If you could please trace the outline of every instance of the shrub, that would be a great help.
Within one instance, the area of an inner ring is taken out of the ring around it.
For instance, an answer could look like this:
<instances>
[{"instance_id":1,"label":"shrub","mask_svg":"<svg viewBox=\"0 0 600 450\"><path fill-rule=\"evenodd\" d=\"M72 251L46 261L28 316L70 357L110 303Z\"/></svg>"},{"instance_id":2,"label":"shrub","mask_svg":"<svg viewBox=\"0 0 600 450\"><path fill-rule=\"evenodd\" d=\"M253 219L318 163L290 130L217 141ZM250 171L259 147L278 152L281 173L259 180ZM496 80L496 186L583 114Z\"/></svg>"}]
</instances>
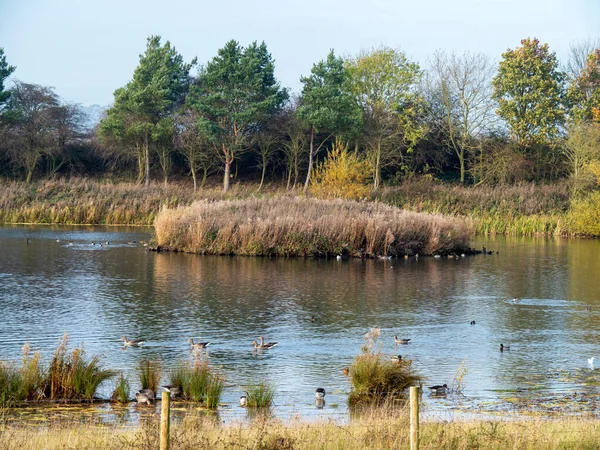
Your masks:
<instances>
[{"instance_id":1,"label":"shrub","mask_svg":"<svg viewBox=\"0 0 600 450\"><path fill-rule=\"evenodd\" d=\"M275 394L275 386L271 382L267 382L261 381L259 384L249 387L246 394L247 400L247 406L251 408L258 408L269 407L272 405Z\"/></svg>"},{"instance_id":2,"label":"shrub","mask_svg":"<svg viewBox=\"0 0 600 450\"><path fill-rule=\"evenodd\" d=\"M350 153L340 140L336 140L334 146L327 159L316 168L313 181L311 188L311 193L318 198L341 198L357 200L369 196L370 190L368 185L371 174L371 168L369 162L361 158L355 153Z\"/></svg>"},{"instance_id":3,"label":"shrub","mask_svg":"<svg viewBox=\"0 0 600 450\"><path fill-rule=\"evenodd\" d=\"M600 192L594 191L582 197L574 199L571 204L571 209L567 217L567 227L570 234L586 236L600 236Z\"/></svg>"},{"instance_id":4,"label":"shrub","mask_svg":"<svg viewBox=\"0 0 600 450\"><path fill-rule=\"evenodd\" d=\"M378 403L384 400L404 395L407 388L420 383L422 377L414 371L411 364L412 360L404 359L397 362L388 360L381 352L380 346L377 342L380 335L380 329L373 329L365 337L366 342L362 349L362 353L355 358L350 368L350 375L352 386L348 400L350 404L373 403Z\"/></svg>"},{"instance_id":5,"label":"shrub","mask_svg":"<svg viewBox=\"0 0 600 450\"><path fill-rule=\"evenodd\" d=\"M148 359L141 359L138 364L137 371L139 379L141 385L141 389L150 389L156 393L159 387L161 376L162 366L161 362L156 360L152 361Z\"/></svg>"},{"instance_id":6,"label":"shrub","mask_svg":"<svg viewBox=\"0 0 600 450\"><path fill-rule=\"evenodd\" d=\"M130 398L130 387L129 383L121 372L117 381L116 387L111 396L111 399L120 403L125 403L129 402Z\"/></svg>"},{"instance_id":7,"label":"shrub","mask_svg":"<svg viewBox=\"0 0 600 450\"><path fill-rule=\"evenodd\" d=\"M192 363L188 362L181 362L175 367L171 373L171 385L180 389L184 398L191 401L203 403L209 408L214 408L218 406L223 389L225 380L224 375L212 367L205 361L196 360Z\"/></svg>"}]
</instances>

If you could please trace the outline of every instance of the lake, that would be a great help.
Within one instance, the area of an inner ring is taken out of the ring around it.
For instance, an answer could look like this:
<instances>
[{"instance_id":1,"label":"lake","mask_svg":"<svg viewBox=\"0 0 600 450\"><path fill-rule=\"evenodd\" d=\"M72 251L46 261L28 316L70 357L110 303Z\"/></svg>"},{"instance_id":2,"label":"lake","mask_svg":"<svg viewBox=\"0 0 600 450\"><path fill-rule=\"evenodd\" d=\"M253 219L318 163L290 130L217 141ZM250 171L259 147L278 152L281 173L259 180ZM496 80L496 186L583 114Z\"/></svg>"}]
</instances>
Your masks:
<instances>
[{"instance_id":1,"label":"lake","mask_svg":"<svg viewBox=\"0 0 600 450\"><path fill-rule=\"evenodd\" d=\"M25 341L49 359L63 333L68 333L72 346L83 343L88 354L101 353L106 367L123 371L138 390L135 367L141 358L162 359L166 372L180 360L191 360L188 338L211 342L207 358L227 374L221 417L243 418L247 412L236 404L246 385L265 379L275 383L277 390L273 412L278 417L349 419L346 401L350 386L342 371L360 351L366 331L380 327L383 353L411 358L427 384L450 384L465 360L464 396L432 397L425 393L425 413L445 419L460 414L553 411L594 414L597 391L596 370L588 366L587 357L599 358L600 310L600 241L541 238L474 238L473 247L499 251L492 255L478 255L452 259L427 257L393 260L378 260L226 257L150 252L139 242L151 238L151 228L0 226L0 305L4 319L0 324L0 359L18 361ZM254 353L251 342L261 336L280 343L275 349ZM314 392L318 386L327 390L325 409L315 409ZM122 349L120 337L146 340L144 347ZM412 339L409 345L394 345L393 336ZM109 397L113 384L101 387L100 395ZM511 346L511 352L499 352L500 343Z\"/></svg>"}]
</instances>

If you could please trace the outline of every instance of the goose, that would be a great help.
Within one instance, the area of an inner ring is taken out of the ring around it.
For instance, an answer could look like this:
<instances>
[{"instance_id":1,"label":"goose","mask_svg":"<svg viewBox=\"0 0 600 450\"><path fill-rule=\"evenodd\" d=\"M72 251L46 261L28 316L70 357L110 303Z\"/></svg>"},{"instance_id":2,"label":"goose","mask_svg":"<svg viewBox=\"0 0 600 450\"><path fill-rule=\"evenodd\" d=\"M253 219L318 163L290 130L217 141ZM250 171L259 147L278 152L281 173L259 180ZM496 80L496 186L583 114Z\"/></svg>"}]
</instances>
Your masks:
<instances>
[{"instance_id":1,"label":"goose","mask_svg":"<svg viewBox=\"0 0 600 450\"><path fill-rule=\"evenodd\" d=\"M260 350L266 349L270 349L279 344L275 342L274 343L270 343L260 344L256 341L252 341L252 345L253 345L255 349Z\"/></svg>"},{"instance_id":2,"label":"goose","mask_svg":"<svg viewBox=\"0 0 600 450\"><path fill-rule=\"evenodd\" d=\"M136 347L140 346L146 342L143 340L126 340L128 339L124 336L123 335L122 339L124 343L123 345L126 346Z\"/></svg>"},{"instance_id":3,"label":"goose","mask_svg":"<svg viewBox=\"0 0 600 450\"><path fill-rule=\"evenodd\" d=\"M315 398L318 400L324 399L326 392L324 388L317 388L315 394Z\"/></svg>"},{"instance_id":4,"label":"goose","mask_svg":"<svg viewBox=\"0 0 600 450\"><path fill-rule=\"evenodd\" d=\"M511 350L510 349L510 345L505 346L505 345L501 343L500 346L500 351L502 352Z\"/></svg>"},{"instance_id":5,"label":"goose","mask_svg":"<svg viewBox=\"0 0 600 450\"><path fill-rule=\"evenodd\" d=\"M428 388L431 390L432 394L445 394L448 388L447 384L442 384L444 385L439 385L429 386Z\"/></svg>"},{"instance_id":6,"label":"goose","mask_svg":"<svg viewBox=\"0 0 600 450\"><path fill-rule=\"evenodd\" d=\"M260 336L259 338L261 347L271 348L276 346L277 344L278 346L278 342L271 342L265 343L263 336Z\"/></svg>"},{"instance_id":7,"label":"goose","mask_svg":"<svg viewBox=\"0 0 600 450\"><path fill-rule=\"evenodd\" d=\"M190 343L192 350L197 351L197 350L201 350L209 346L210 344L210 342L200 342L194 343L194 341L193 339L189 339L188 342Z\"/></svg>"},{"instance_id":8,"label":"goose","mask_svg":"<svg viewBox=\"0 0 600 450\"><path fill-rule=\"evenodd\" d=\"M404 345L408 344L411 340L410 338L408 339L398 339L398 337L396 336L394 336L394 343L396 344L400 344Z\"/></svg>"},{"instance_id":9,"label":"goose","mask_svg":"<svg viewBox=\"0 0 600 450\"><path fill-rule=\"evenodd\" d=\"M136 393L136 400L138 404L145 404L149 406L151 405L155 398L154 392L150 389L142 389Z\"/></svg>"}]
</instances>

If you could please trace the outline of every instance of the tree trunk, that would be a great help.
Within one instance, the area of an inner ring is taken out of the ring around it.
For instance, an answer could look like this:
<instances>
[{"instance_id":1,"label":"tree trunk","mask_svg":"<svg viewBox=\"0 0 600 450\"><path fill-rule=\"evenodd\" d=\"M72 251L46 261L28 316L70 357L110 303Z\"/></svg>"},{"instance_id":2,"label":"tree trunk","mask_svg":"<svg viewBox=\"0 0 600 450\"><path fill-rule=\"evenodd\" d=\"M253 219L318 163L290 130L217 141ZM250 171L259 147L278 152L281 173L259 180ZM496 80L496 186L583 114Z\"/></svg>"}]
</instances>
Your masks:
<instances>
[{"instance_id":1,"label":"tree trunk","mask_svg":"<svg viewBox=\"0 0 600 450\"><path fill-rule=\"evenodd\" d=\"M374 177L374 188L375 190L379 188L380 184L381 176L381 140L377 140L377 147L376 154L374 172L375 170Z\"/></svg>"},{"instance_id":2,"label":"tree trunk","mask_svg":"<svg viewBox=\"0 0 600 450\"><path fill-rule=\"evenodd\" d=\"M465 180L465 165L464 148L461 148L461 150L459 153L460 174L460 180L461 184L464 184Z\"/></svg>"},{"instance_id":3,"label":"tree trunk","mask_svg":"<svg viewBox=\"0 0 600 450\"><path fill-rule=\"evenodd\" d=\"M150 158L149 147L148 136L148 132L146 129L145 138L144 148L145 176L145 186L148 187L150 182Z\"/></svg>"},{"instance_id":4,"label":"tree trunk","mask_svg":"<svg viewBox=\"0 0 600 450\"><path fill-rule=\"evenodd\" d=\"M230 184L231 161L232 160L227 160L225 163L225 169L224 173L223 184L224 192L226 192L229 190Z\"/></svg>"},{"instance_id":5,"label":"tree trunk","mask_svg":"<svg viewBox=\"0 0 600 450\"><path fill-rule=\"evenodd\" d=\"M192 178L193 178L194 192L198 191L197 190L197 181L196 174L195 170L191 170Z\"/></svg>"},{"instance_id":6,"label":"tree trunk","mask_svg":"<svg viewBox=\"0 0 600 450\"><path fill-rule=\"evenodd\" d=\"M307 175L303 191L306 192L309 186L313 163L313 157L314 135L314 126L311 126L311 134L309 152L309 161Z\"/></svg>"},{"instance_id":7,"label":"tree trunk","mask_svg":"<svg viewBox=\"0 0 600 450\"><path fill-rule=\"evenodd\" d=\"M201 183L201 188L204 188L207 178L208 171L208 167L204 167L203 170L203 175Z\"/></svg>"},{"instance_id":8,"label":"tree trunk","mask_svg":"<svg viewBox=\"0 0 600 450\"><path fill-rule=\"evenodd\" d=\"M260 184L258 188L258 191L260 191L263 185L266 172L267 165L267 161L263 157L262 171Z\"/></svg>"}]
</instances>

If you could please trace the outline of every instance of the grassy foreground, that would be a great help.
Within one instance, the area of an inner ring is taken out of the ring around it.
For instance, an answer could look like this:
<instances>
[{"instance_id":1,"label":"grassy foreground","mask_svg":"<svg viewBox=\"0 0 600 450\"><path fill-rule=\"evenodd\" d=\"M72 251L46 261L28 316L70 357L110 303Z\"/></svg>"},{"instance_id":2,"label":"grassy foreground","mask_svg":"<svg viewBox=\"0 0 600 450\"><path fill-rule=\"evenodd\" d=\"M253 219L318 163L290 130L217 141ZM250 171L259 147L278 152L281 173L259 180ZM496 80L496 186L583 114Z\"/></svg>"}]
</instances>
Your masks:
<instances>
[{"instance_id":1,"label":"grassy foreground","mask_svg":"<svg viewBox=\"0 0 600 450\"><path fill-rule=\"evenodd\" d=\"M249 425L221 425L210 419L185 419L183 423L172 425L171 449L175 450L192 449L230 449L239 448L268 450L357 449L409 449L409 425L404 414L402 417L372 417L354 420L348 425L341 425L331 422L320 422L314 423L295 420L286 424L277 421L257 419ZM600 422L580 419L541 421L514 421L426 422L421 424L421 450L457 449L504 450L508 449L531 450L569 450L597 449L600 441ZM0 448L25 450L30 449L158 449L158 420L152 420L137 428L125 428L80 424L52 426L45 428L31 428L0 426Z\"/></svg>"},{"instance_id":2,"label":"grassy foreground","mask_svg":"<svg viewBox=\"0 0 600 450\"><path fill-rule=\"evenodd\" d=\"M300 256L347 255L355 257L397 256L404 255L461 253L467 251L471 230L467 221L456 217L410 212L376 202L358 202L346 200L321 200L297 197L277 197L273 198L210 202L196 202L190 206L161 210L154 223L158 247L163 249L203 254L228 254L270 256Z\"/></svg>"}]
</instances>

